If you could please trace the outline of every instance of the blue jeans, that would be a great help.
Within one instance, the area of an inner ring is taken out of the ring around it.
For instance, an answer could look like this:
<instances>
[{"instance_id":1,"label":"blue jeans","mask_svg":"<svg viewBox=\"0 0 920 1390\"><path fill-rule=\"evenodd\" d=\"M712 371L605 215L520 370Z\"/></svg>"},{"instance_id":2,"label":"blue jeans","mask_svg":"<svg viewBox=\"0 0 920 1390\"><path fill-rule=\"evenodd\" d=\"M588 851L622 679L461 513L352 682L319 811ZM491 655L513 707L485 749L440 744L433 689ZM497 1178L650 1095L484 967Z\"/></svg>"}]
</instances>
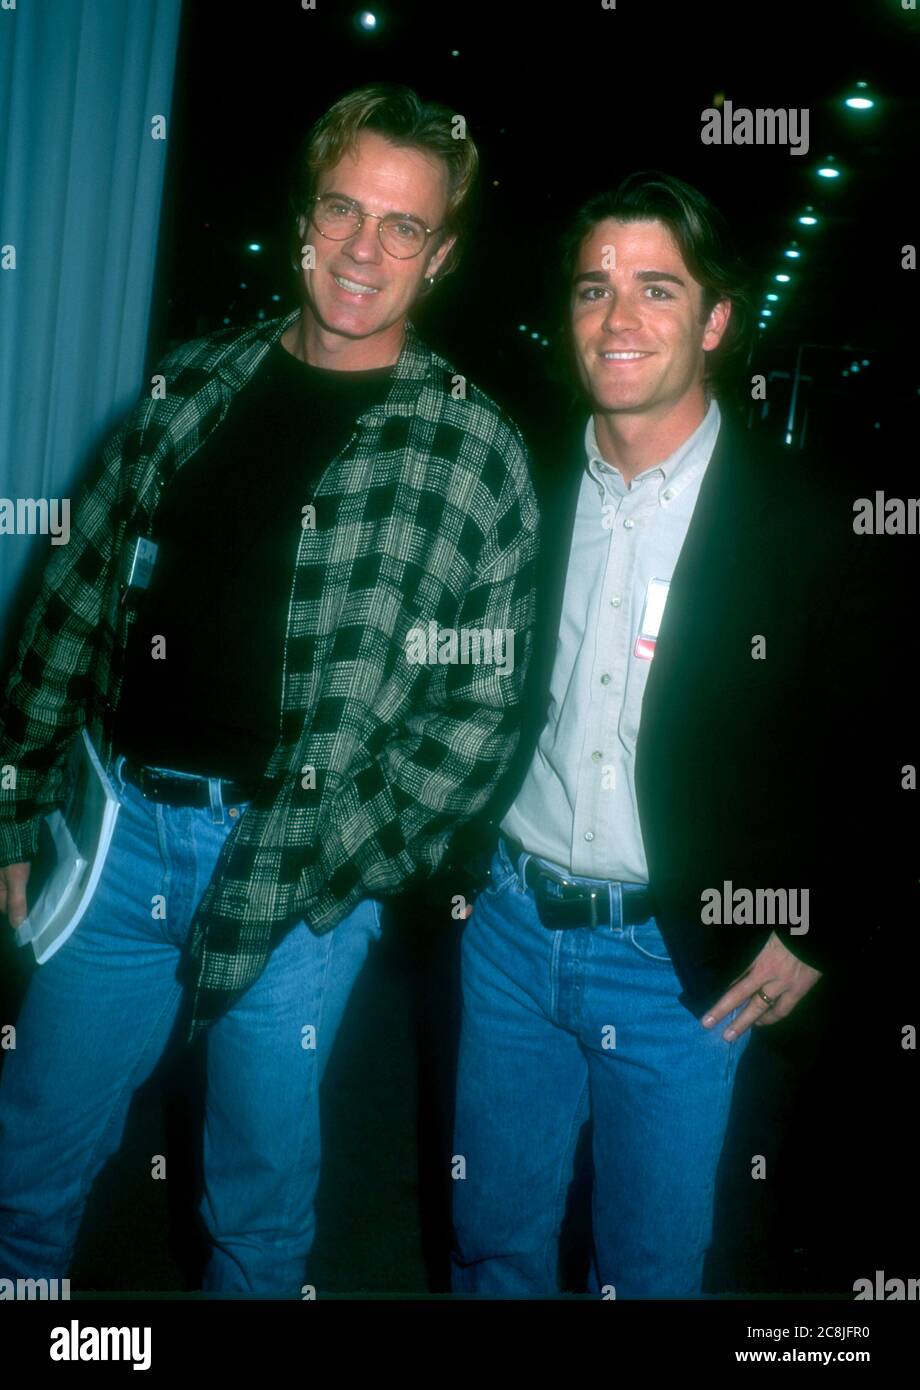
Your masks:
<instances>
[{"instance_id":1,"label":"blue jeans","mask_svg":"<svg viewBox=\"0 0 920 1390\"><path fill-rule=\"evenodd\" d=\"M210 779L211 805L205 809L173 807L148 801L121 776L122 757L113 769L121 807L105 867L89 908L73 935L31 978L17 1025L16 1047L6 1052L0 1084L0 1277L67 1277L83 1209L95 1176L120 1143L132 1095L152 1072L173 1031L183 991L175 976L181 949L224 842L250 803L222 805L219 779ZM381 904L366 898L333 930L319 937L302 921L278 945L258 981L206 1032L207 1084L203 1157L204 1187L199 1210L212 1244L204 1290L299 1296L314 1232L314 1200L320 1169L319 1085L353 983L381 926ZM165 898L165 916L156 910L156 895Z\"/></svg>"},{"instance_id":2,"label":"blue jeans","mask_svg":"<svg viewBox=\"0 0 920 1390\"><path fill-rule=\"evenodd\" d=\"M492 883L477 899L462 940L462 1018L455 1138L453 1289L498 1297L557 1293L558 1242L579 1132L590 1112L593 1122L593 1259L589 1288L618 1298L699 1296L704 1256L711 1241L716 1171L725 1133L736 1069L751 1032L729 1044L721 1036L729 1020L709 1031L677 1000L681 987L654 918L625 928L619 916L605 926L549 930L540 923L532 891L524 885L501 840L492 861Z\"/></svg>"}]
</instances>

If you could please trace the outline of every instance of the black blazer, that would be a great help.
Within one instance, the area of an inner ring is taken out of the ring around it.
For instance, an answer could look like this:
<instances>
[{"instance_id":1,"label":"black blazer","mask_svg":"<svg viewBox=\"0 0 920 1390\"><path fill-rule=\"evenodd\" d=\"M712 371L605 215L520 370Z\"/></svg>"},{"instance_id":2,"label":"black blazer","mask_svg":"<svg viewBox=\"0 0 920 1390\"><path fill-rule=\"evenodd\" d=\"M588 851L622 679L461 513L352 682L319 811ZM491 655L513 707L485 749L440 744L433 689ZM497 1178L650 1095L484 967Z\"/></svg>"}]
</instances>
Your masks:
<instances>
[{"instance_id":1,"label":"black blazer","mask_svg":"<svg viewBox=\"0 0 920 1390\"><path fill-rule=\"evenodd\" d=\"M720 431L675 569L644 697L635 766L638 807L657 919L683 987L680 999L699 1017L754 958L774 928L798 957L822 970L857 961L872 927L848 867L875 870L882 833L872 836L873 804L893 769L862 755L873 746L883 596L876 576L874 540L853 533L853 492L839 477L800 452L768 446L723 413ZM481 887L482 867L496 842L499 822L519 789L544 726L581 473L585 417L552 449L535 449L535 484L542 515L537 627L526 692L523 730L515 756L485 812L456 835L443 872L455 885L461 864ZM726 883L745 889L808 889L808 932L795 935L784 925L703 924L703 892ZM754 638L765 638L765 659L752 659Z\"/></svg>"}]
</instances>

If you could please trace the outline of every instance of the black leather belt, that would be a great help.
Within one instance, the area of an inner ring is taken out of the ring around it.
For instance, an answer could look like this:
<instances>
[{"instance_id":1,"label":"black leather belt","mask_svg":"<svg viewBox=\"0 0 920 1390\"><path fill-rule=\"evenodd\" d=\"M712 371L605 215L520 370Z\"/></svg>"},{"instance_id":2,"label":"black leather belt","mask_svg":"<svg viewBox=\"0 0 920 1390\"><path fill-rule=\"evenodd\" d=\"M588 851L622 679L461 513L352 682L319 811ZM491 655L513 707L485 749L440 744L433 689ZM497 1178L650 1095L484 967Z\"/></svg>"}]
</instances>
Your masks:
<instances>
[{"instance_id":1,"label":"black leather belt","mask_svg":"<svg viewBox=\"0 0 920 1390\"><path fill-rule=\"evenodd\" d=\"M127 758L122 768L123 777L138 788L146 799L171 806L182 807L209 808L210 804L209 778L203 777L176 777ZM254 789L232 780L220 779L220 792L222 805L227 806L250 801L254 794Z\"/></svg>"},{"instance_id":2,"label":"black leather belt","mask_svg":"<svg viewBox=\"0 0 920 1390\"><path fill-rule=\"evenodd\" d=\"M523 877L526 885L531 888L542 924L552 930L611 924L611 895L615 899L622 895L622 926L642 923L655 915L652 894L648 885L605 880L590 880L577 884L530 858L526 864ZM503 834L508 854L516 868L525 851L519 842ZM612 882L614 886L613 895L609 890Z\"/></svg>"}]
</instances>

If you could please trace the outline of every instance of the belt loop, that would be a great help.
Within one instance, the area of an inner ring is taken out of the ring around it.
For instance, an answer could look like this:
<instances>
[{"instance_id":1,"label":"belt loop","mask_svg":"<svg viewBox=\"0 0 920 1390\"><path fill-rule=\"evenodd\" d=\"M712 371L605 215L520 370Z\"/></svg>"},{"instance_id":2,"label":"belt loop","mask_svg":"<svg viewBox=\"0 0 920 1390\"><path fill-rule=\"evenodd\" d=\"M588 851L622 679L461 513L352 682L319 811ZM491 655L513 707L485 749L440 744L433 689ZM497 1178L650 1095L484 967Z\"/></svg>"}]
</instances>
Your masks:
<instances>
[{"instance_id":1,"label":"belt loop","mask_svg":"<svg viewBox=\"0 0 920 1390\"><path fill-rule=\"evenodd\" d=\"M221 797L221 788L220 779L216 778L209 778L208 781L210 800L210 807L212 815L212 823L218 824L223 822L224 817L223 812L223 805Z\"/></svg>"},{"instance_id":2,"label":"belt loop","mask_svg":"<svg viewBox=\"0 0 920 1390\"><path fill-rule=\"evenodd\" d=\"M623 931L624 923L623 894L622 884L619 880L611 882L610 886L612 895L611 906L611 920L612 926L614 921L613 910L615 900L616 906L616 927Z\"/></svg>"},{"instance_id":3,"label":"belt loop","mask_svg":"<svg viewBox=\"0 0 920 1390\"><path fill-rule=\"evenodd\" d=\"M122 770L127 759L126 754L121 754L116 757L112 772L112 777L118 791L122 794L126 791L126 783L122 773Z\"/></svg>"},{"instance_id":4,"label":"belt loop","mask_svg":"<svg viewBox=\"0 0 920 1390\"><path fill-rule=\"evenodd\" d=\"M516 869L521 889L525 891L527 887L526 880L526 866L533 856L528 852L525 851L520 857Z\"/></svg>"}]
</instances>

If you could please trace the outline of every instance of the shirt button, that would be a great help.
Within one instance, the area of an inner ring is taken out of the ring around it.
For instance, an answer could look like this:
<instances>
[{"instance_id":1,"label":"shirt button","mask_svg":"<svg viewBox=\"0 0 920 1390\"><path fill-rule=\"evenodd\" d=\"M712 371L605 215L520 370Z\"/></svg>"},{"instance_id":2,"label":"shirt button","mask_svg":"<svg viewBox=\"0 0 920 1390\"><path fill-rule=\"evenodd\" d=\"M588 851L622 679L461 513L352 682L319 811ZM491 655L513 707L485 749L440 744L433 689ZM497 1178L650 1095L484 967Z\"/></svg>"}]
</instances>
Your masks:
<instances>
[{"instance_id":1,"label":"shirt button","mask_svg":"<svg viewBox=\"0 0 920 1390\"><path fill-rule=\"evenodd\" d=\"M610 599L611 606L618 608L621 604L621 596L616 596Z\"/></svg>"},{"instance_id":2,"label":"shirt button","mask_svg":"<svg viewBox=\"0 0 920 1390\"><path fill-rule=\"evenodd\" d=\"M600 761L603 755L601 751L596 750L591 754L592 759L595 763Z\"/></svg>"},{"instance_id":3,"label":"shirt button","mask_svg":"<svg viewBox=\"0 0 920 1390\"><path fill-rule=\"evenodd\" d=\"M605 672L600 679L601 684L605 685L609 684L611 680L611 676Z\"/></svg>"},{"instance_id":4,"label":"shirt button","mask_svg":"<svg viewBox=\"0 0 920 1390\"><path fill-rule=\"evenodd\" d=\"M595 837L594 832L590 831L586 831L584 836L585 840L589 842L593 841Z\"/></svg>"},{"instance_id":5,"label":"shirt button","mask_svg":"<svg viewBox=\"0 0 920 1390\"><path fill-rule=\"evenodd\" d=\"M634 521L631 519L626 519L623 524L625 529L632 529L634 525Z\"/></svg>"},{"instance_id":6,"label":"shirt button","mask_svg":"<svg viewBox=\"0 0 920 1390\"><path fill-rule=\"evenodd\" d=\"M235 818L239 815L239 811L238 807L235 806L228 808L228 813L231 818Z\"/></svg>"},{"instance_id":7,"label":"shirt button","mask_svg":"<svg viewBox=\"0 0 920 1390\"><path fill-rule=\"evenodd\" d=\"M662 495L664 500L671 500L674 494L670 489L666 489Z\"/></svg>"}]
</instances>

